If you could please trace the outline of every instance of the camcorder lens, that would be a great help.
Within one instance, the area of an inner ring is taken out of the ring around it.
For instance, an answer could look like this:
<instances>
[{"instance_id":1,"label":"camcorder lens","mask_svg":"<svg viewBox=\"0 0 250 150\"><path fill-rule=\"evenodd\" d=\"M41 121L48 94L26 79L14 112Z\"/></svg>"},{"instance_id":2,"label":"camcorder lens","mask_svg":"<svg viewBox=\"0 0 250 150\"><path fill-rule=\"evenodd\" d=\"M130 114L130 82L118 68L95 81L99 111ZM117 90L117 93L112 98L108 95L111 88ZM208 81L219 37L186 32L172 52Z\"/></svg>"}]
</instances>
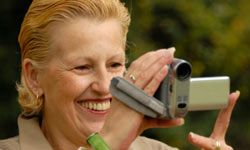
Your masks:
<instances>
[{"instance_id":1,"label":"camcorder lens","mask_svg":"<svg viewBox=\"0 0 250 150\"><path fill-rule=\"evenodd\" d=\"M190 78L191 74L191 68L190 64L186 63L182 63L180 64L179 64L176 70L176 77L180 80L184 80Z\"/></svg>"}]
</instances>

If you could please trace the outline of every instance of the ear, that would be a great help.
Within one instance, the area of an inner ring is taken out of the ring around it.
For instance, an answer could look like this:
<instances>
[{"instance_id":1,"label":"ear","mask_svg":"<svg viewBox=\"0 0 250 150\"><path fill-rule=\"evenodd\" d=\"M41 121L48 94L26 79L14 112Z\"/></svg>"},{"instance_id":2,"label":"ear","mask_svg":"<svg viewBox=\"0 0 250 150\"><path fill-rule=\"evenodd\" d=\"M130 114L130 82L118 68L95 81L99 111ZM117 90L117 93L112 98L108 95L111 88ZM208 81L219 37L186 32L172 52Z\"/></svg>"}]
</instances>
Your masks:
<instances>
[{"instance_id":1,"label":"ear","mask_svg":"<svg viewBox=\"0 0 250 150\"><path fill-rule=\"evenodd\" d=\"M34 95L35 97L40 96L43 94L43 91L40 84L39 79L39 69L36 64L35 61L32 60L28 58L24 59L24 60L22 64L22 75L24 79L24 81L29 89Z\"/></svg>"}]
</instances>

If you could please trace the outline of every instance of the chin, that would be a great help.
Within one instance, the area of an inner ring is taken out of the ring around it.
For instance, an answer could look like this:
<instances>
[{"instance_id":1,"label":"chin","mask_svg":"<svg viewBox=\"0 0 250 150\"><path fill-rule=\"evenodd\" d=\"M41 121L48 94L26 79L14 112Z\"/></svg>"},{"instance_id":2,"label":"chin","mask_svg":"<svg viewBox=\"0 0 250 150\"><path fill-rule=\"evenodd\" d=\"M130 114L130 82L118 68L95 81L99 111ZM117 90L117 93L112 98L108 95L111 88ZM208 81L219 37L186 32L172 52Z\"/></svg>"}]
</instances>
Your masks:
<instances>
[{"instance_id":1,"label":"chin","mask_svg":"<svg viewBox=\"0 0 250 150\"><path fill-rule=\"evenodd\" d=\"M91 133L100 132L102 130L105 122L94 122L96 123L88 124L89 125L85 128L88 128L90 135Z\"/></svg>"}]
</instances>

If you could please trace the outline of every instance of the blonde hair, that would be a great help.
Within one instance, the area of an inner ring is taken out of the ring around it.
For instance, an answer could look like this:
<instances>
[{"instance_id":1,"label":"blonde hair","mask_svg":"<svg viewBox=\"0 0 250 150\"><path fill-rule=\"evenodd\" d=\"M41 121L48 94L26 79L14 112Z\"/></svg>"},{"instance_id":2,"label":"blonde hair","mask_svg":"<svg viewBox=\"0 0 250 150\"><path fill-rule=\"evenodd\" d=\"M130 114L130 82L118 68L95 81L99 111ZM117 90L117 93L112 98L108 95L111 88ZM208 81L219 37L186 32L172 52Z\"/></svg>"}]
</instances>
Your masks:
<instances>
[{"instance_id":1,"label":"blonde hair","mask_svg":"<svg viewBox=\"0 0 250 150\"><path fill-rule=\"evenodd\" d=\"M50 25L54 23L66 22L71 19L79 17L83 17L87 18L100 20L102 21L106 19L113 18L117 19L122 27L123 32L124 36L124 44L125 46L127 31L128 33L128 27L130 23L130 17L128 12L126 8L123 3L118 0L33 0L25 17L23 21L18 39L20 45L21 53L21 63L26 57L34 61L39 68L45 65L50 53L49 48L50 43L48 30ZM17 85L17 89L19 94L19 103L22 109L25 116L33 116L39 114L43 108L44 97L40 97L33 93L27 86L24 79L22 70L21 83Z\"/></svg>"}]
</instances>

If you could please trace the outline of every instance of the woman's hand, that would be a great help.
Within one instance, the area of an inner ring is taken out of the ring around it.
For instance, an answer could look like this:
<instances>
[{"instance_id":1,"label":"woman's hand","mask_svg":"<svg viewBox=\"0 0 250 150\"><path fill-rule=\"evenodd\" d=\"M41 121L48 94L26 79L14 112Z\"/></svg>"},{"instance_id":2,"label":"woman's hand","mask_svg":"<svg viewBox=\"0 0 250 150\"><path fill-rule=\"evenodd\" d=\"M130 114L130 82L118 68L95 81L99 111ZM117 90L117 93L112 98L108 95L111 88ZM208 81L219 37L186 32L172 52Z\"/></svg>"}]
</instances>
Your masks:
<instances>
[{"instance_id":1,"label":"woman's hand","mask_svg":"<svg viewBox=\"0 0 250 150\"><path fill-rule=\"evenodd\" d=\"M212 134L208 137L201 136L193 133L190 133L188 137L189 142L196 146L205 150L232 150L234 149L230 146L226 144L225 140L225 136L229 125L230 119L232 112L237 100L238 100L240 93L241 92L237 91L229 95L229 103L226 109L221 110L217 118Z\"/></svg>"},{"instance_id":2,"label":"woman's hand","mask_svg":"<svg viewBox=\"0 0 250 150\"><path fill-rule=\"evenodd\" d=\"M105 139L108 144L113 149L127 149L137 136L143 131L149 128L158 127L171 127L181 125L185 122L183 119L166 120L149 118L128 107L119 101L113 98L110 112L103 129L101 133ZM152 51L147 53L143 55L132 63L127 72L124 78L131 82L143 90L149 95L153 95L166 75L168 70L167 65L168 64L172 63L175 49L171 48L167 50L165 49L156 51Z\"/></svg>"}]
</instances>

